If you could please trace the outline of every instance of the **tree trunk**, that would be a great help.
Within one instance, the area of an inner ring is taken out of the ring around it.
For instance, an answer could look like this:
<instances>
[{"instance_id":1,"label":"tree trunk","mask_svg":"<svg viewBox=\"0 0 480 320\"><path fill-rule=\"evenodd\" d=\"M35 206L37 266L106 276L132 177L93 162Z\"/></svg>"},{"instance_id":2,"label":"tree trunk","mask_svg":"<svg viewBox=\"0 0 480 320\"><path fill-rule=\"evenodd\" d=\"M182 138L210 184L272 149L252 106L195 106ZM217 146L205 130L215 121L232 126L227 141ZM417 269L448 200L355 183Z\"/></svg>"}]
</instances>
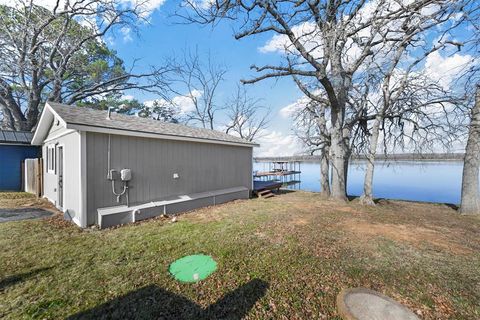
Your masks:
<instances>
[{"instance_id":1,"label":"tree trunk","mask_svg":"<svg viewBox=\"0 0 480 320\"><path fill-rule=\"evenodd\" d=\"M344 132L344 126L345 108L347 93L346 87L341 86L336 90L338 94L332 97L334 104L332 103L330 108L331 114L331 144L330 142L331 155L330 160L332 169L331 180L331 198L342 201L347 201L346 184L349 156L349 147ZM329 90L327 90L328 95Z\"/></svg>"},{"instance_id":2,"label":"tree trunk","mask_svg":"<svg viewBox=\"0 0 480 320\"><path fill-rule=\"evenodd\" d=\"M370 145L369 152L367 158L367 165L364 180L364 184L363 193L360 199L360 203L366 205L374 205L373 196L373 182L375 161L376 153L379 139L380 125L383 119L383 115L378 115L375 119L370 140Z\"/></svg>"},{"instance_id":3,"label":"tree trunk","mask_svg":"<svg viewBox=\"0 0 480 320\"><path fill-rule=\"evenodd\" d=\"M15 122L11 112L10 111L7 107L0 104L0 109L2 110L3 116L2 122L0 126L0 128L6 129L9 130L15 130Z\"/></svg>"},{"instance_id":4,"label":"tree trunk","mask_svg":"<svg viewBox=\"0 0 480 320\"><path fill-rule=\"evenodd\" d=\"M477 86L474 106L471 113L471 122L469 128L469 134L466 147L464 162L462 184L460 213L465 214L480 214L479 182L480 149L480 86Z\"/></svg>"},{"instance_id":5,"label":"tree trunk","mask_svg":"<svg viewBox=\"0 0 480 320\"><path fill-rule=\"evenodd\" d=\"M317 130L322 138L323 142L321 153L320 168L320 192L321 196L326 198L330 197L331 193L330 184L330 176L329 172L330 168L330 163L329 159L330 155L330 149L329 144L330 142L328 138L329 135L327 127L327 122L325 116L325 110L326 108L324 104L319 104L316 109L309 109L311 113L316 119Z\"/></svg>"},{"instance_id":6,"label":"tree trunk","mask_svg":"<svg viewBox=\"0 0 480 320\"><path fill-rule=\"evenodd\" d=\"M329 160L329 152L328 148L324 148L322 152L322 154L320 164L320 192L321 196L326 197L330 197L331 193L330 188L329 169L330 165Z\"/></svg>"},{"instance_id":7,"label":"tree trunk","mask_svg":"<svg viewBox=\"0 0 480 320\"><path fill-rule=\"evenodd\" d=\"M36 125L38 120L40 103L40 99L38 96L38 98L32 95L32 96L29 101L27 110L25 114L26 118L25 127L24 125L25 130L32 130Z\"/></svg>"},{"instance_id":8,"label":"tree trunk","mask_svg":"<svg viewBox=\"0 0 480 320\"><path fill-rule=\"evenodd\" d=\"M348 165L348 151L343 140L341 135L337 132L332 133L331 154L331 165L332 169L331 184L331 197L335 199L343 201L347 201L346 188L346 177Z\"/></svg>"},{"instance_id":9,"label":"tree trunk","mask_svg":"<svg viewBox=\"0 0 480 320\"><path fill-rule=\"evenodd\" d=\"M17 104L13 99L3 99L6 103L4 107L8 109L9 113L9 115L8 116L12 118L14 123L14 129L17 130L29 130L25 127L26 125L26 119L20 108ZM0 96L2 95L0 92Z\"/></svg>"},{"instance_id":10,"label":"tree trunk","mask_svg":"<svg viewBox=\"0 0 480 320\"><path fill-rule=\"evenodd\" d=\"M344 159L344 173L345 195L348 200L347 187L348 189L348 180L349 166L349 162L351 155L351 151L349 148L346 152Z\"/></svg>"}]
</instances>

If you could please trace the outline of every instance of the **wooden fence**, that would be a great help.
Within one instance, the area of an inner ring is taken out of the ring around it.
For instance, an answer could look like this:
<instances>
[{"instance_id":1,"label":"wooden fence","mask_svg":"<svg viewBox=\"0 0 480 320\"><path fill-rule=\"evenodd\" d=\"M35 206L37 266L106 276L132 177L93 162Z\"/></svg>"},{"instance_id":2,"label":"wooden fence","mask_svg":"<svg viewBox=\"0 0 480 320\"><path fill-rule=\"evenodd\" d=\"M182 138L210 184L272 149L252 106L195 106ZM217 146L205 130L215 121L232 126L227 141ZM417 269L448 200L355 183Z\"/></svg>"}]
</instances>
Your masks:
<instances>
[{"instance_id":1,"label":"wooden fence","mask_svg":"<svg viewBox=\"0 0 480 320\"><path fill-rule=\"evenodd\" d=\"M23 177L24 191L34 194L38 197L41 197L43 194L43 162L42 158L36 158L34 159L25 159L23 166Z\"/></svg>"}]
</instances>

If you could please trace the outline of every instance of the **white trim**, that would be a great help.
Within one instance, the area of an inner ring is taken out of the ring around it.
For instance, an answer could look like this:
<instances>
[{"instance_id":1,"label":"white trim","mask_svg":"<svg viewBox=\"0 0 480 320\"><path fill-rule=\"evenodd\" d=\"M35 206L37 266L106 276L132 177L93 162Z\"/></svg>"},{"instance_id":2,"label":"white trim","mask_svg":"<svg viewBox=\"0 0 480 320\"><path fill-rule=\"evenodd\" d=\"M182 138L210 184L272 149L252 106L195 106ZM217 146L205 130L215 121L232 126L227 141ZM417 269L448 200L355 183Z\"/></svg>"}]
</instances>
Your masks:
<instances>
[{"instance_id":1,"label":"white trim","mask_svg":"<svg viewBox=\"0 0 480 320\"><path fill-rule=\"evenodd\" d=\"M59 143L55 144L55 165L56 163L55 171L57 178L56 182L57 196L57 203L59 203L59 192L58 187L59 189L58 182L59 178L58 169L58 148L61 147L62 149L62 196L61 194L62 200L62 207L58 206L59 210L60 208L62 212L65 212L65 207L66 209L65 202L65 144L63 143Z\"/></svg>"},{"instance_id":2,"label":"white trim","mask_svg":"<svg viewBox=\"0 0 480 320\"><path fill-rule=\"evenodd\" d=\"M46 168L47 168L46 172L50 174L56 174L56 152L56 145L54 144L47 144L46 147L46 160L47 158L46 164ZM50 154L50 150L52 149L53 150L53 154ZM51 168L51 165L53 165L53 168ZM53 157L53 161L52 159Z\"/></svg>"},{"instance_id":3,"label":"white trim","mask_svg":"<svg viewBox=\"0 0 480 320\"><path fill-rule=\"evenodd\" d=\"M65 131L57 135L44 140L43 142L46 143L50 142L59 138L70 134L73 133L78 132L74 130L68 130L66 131Z\"/></svg>"},{"instance_id":4,"label":"white trim","mask_svg":"<svg viewBox=\"0 0 480 320\"><path fill-rule=\"evenodd\" d=\"M62 125L62 126L66 128L67 126L67 124L58 114L48 103L47 101L46 106L47 108L48 106L48 108L53 114L57 120L59 120Z\"/></svg>"},{"instance_id":5,"label":"white trim","mask_svg":"<svg viewBox=\"0 0 480 320\"><path fill-rule=\"evenodd\" d=\"M253 191L254 189L254 172L253 167L254 169L254 160L253 151L252 149L251 164L250 176L251 178L251 187L250 191Z\"/></svg>"},{"instance_id":6,"label":"white trim","mask_svg":"<svg viewBox=\"0 0 480 320\"><path fill-rule=\"evenodd\" d=\"M207 143L229 145L247 147L253 148L260 146L257 144L248 144L225 141L218 140L214 140L199 138L170 135L159 134L153 133L148 133L136 131L125 130L91 126L78 124L67 124L67 129L71 129L81 131L93 132L109 134L113 134L127 136L131 136L149 138L153 138L169 140L186 141Z\"/></svg>"},{"instance_id":7,"label":"white trim","mask_svg":"<svg viewBox=\"0 0 480 320\"><path fill-rule=\"evenodd\" d=\"M80 222L78 225L84 229L87 225L87 172L86 163L87 159L86 152L86 132L80 130L79 135L79 156L80 154L79 163L79 171L80 193L79 197L80 201L79 209L80 213Z\"/></svg>"},{"instance_id":8,"label":"white trim","mask_svg":"<svg viewBox=\"0 0 480 320\"><path fill-rule=\"evenodd\" d=\"M40 124L41 124L43 120L46 116L47 104L46 106L45 104L44 109L41 114L40 118L37 124L37 127L32 138L31 143L35 145L39 145L43 142L42 141L34 142L37 140L37 136L39 135Z\"/></svg>"},{"instance_id":9,"label":"white trim","mask_svg":"<svg viewBox=\"0 0 480 320\"><path fill-rule=\"evenodd\" d=\"M43 125L44 119L48 116L48 112L50 112L54 119L52 120L57 120L61 123L62 127L66 128L67 124L66 123L53 109L47 102L45 105L39 120L37 124L37 127L32 138L31 144L34 145L38 145L42 144L43 140L39 141L36 140L40 139L39 135L44 134L44 137L46 137L50 128L50 126L46 127Z\"/></svg>"}]
</instances>

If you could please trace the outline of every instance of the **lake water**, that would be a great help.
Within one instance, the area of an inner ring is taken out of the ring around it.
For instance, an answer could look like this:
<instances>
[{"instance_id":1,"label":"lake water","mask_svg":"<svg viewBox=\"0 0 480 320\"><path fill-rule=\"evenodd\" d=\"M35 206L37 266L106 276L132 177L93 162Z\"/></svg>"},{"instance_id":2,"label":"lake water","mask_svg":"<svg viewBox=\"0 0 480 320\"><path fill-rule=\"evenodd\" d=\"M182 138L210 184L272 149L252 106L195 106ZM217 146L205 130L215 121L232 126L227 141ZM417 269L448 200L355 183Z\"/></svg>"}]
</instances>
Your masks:
<instances>
[{"instance_id":1,"label":"lake water","mask_svg":"<svg viewBox=\"0 0 480 320\"><path fill-rule=\"evenodd\" d=\"M376 163L373 189L375 198L383 198L459 204L460 200L461 179L462 175L463 163L454 161L435 162L425 161L419 162L400 161L391 163L380 162ZM320 170L319 163L311 162L301 162L301 173L299 176L300 183L290 188L319 192ZM362 161L350 163L349 170L347 191L349 195L358 196L362 194L365 169L365 162ZM258 162L254 162L254 170L268 170L268 163Z\"/></svg>"}]
</instances>

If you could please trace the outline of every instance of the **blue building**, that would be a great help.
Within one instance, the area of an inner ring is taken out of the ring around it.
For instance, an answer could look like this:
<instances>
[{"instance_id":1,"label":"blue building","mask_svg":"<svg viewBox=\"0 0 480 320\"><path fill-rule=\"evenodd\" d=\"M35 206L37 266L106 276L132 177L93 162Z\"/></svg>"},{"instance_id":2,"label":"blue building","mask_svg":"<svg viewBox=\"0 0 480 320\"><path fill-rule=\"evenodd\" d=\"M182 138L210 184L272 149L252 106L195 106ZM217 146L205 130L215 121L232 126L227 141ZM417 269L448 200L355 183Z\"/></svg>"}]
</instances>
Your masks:
<instances>
[{"instance_id":1,"label":"blue building","mask_svg":"<svg viewBox=\"0 0 480 320\"><path fill-rule=\"evenodd\" d=\"M31 141L33 134L32 132L24 131L18 131L0 130L0 190L5 191L20 191L22 188L22 170L21 165L23 160L29 158L36 158L40 156L40 148L37 146L31 146Z\"/></svg>"}]
</instances>

